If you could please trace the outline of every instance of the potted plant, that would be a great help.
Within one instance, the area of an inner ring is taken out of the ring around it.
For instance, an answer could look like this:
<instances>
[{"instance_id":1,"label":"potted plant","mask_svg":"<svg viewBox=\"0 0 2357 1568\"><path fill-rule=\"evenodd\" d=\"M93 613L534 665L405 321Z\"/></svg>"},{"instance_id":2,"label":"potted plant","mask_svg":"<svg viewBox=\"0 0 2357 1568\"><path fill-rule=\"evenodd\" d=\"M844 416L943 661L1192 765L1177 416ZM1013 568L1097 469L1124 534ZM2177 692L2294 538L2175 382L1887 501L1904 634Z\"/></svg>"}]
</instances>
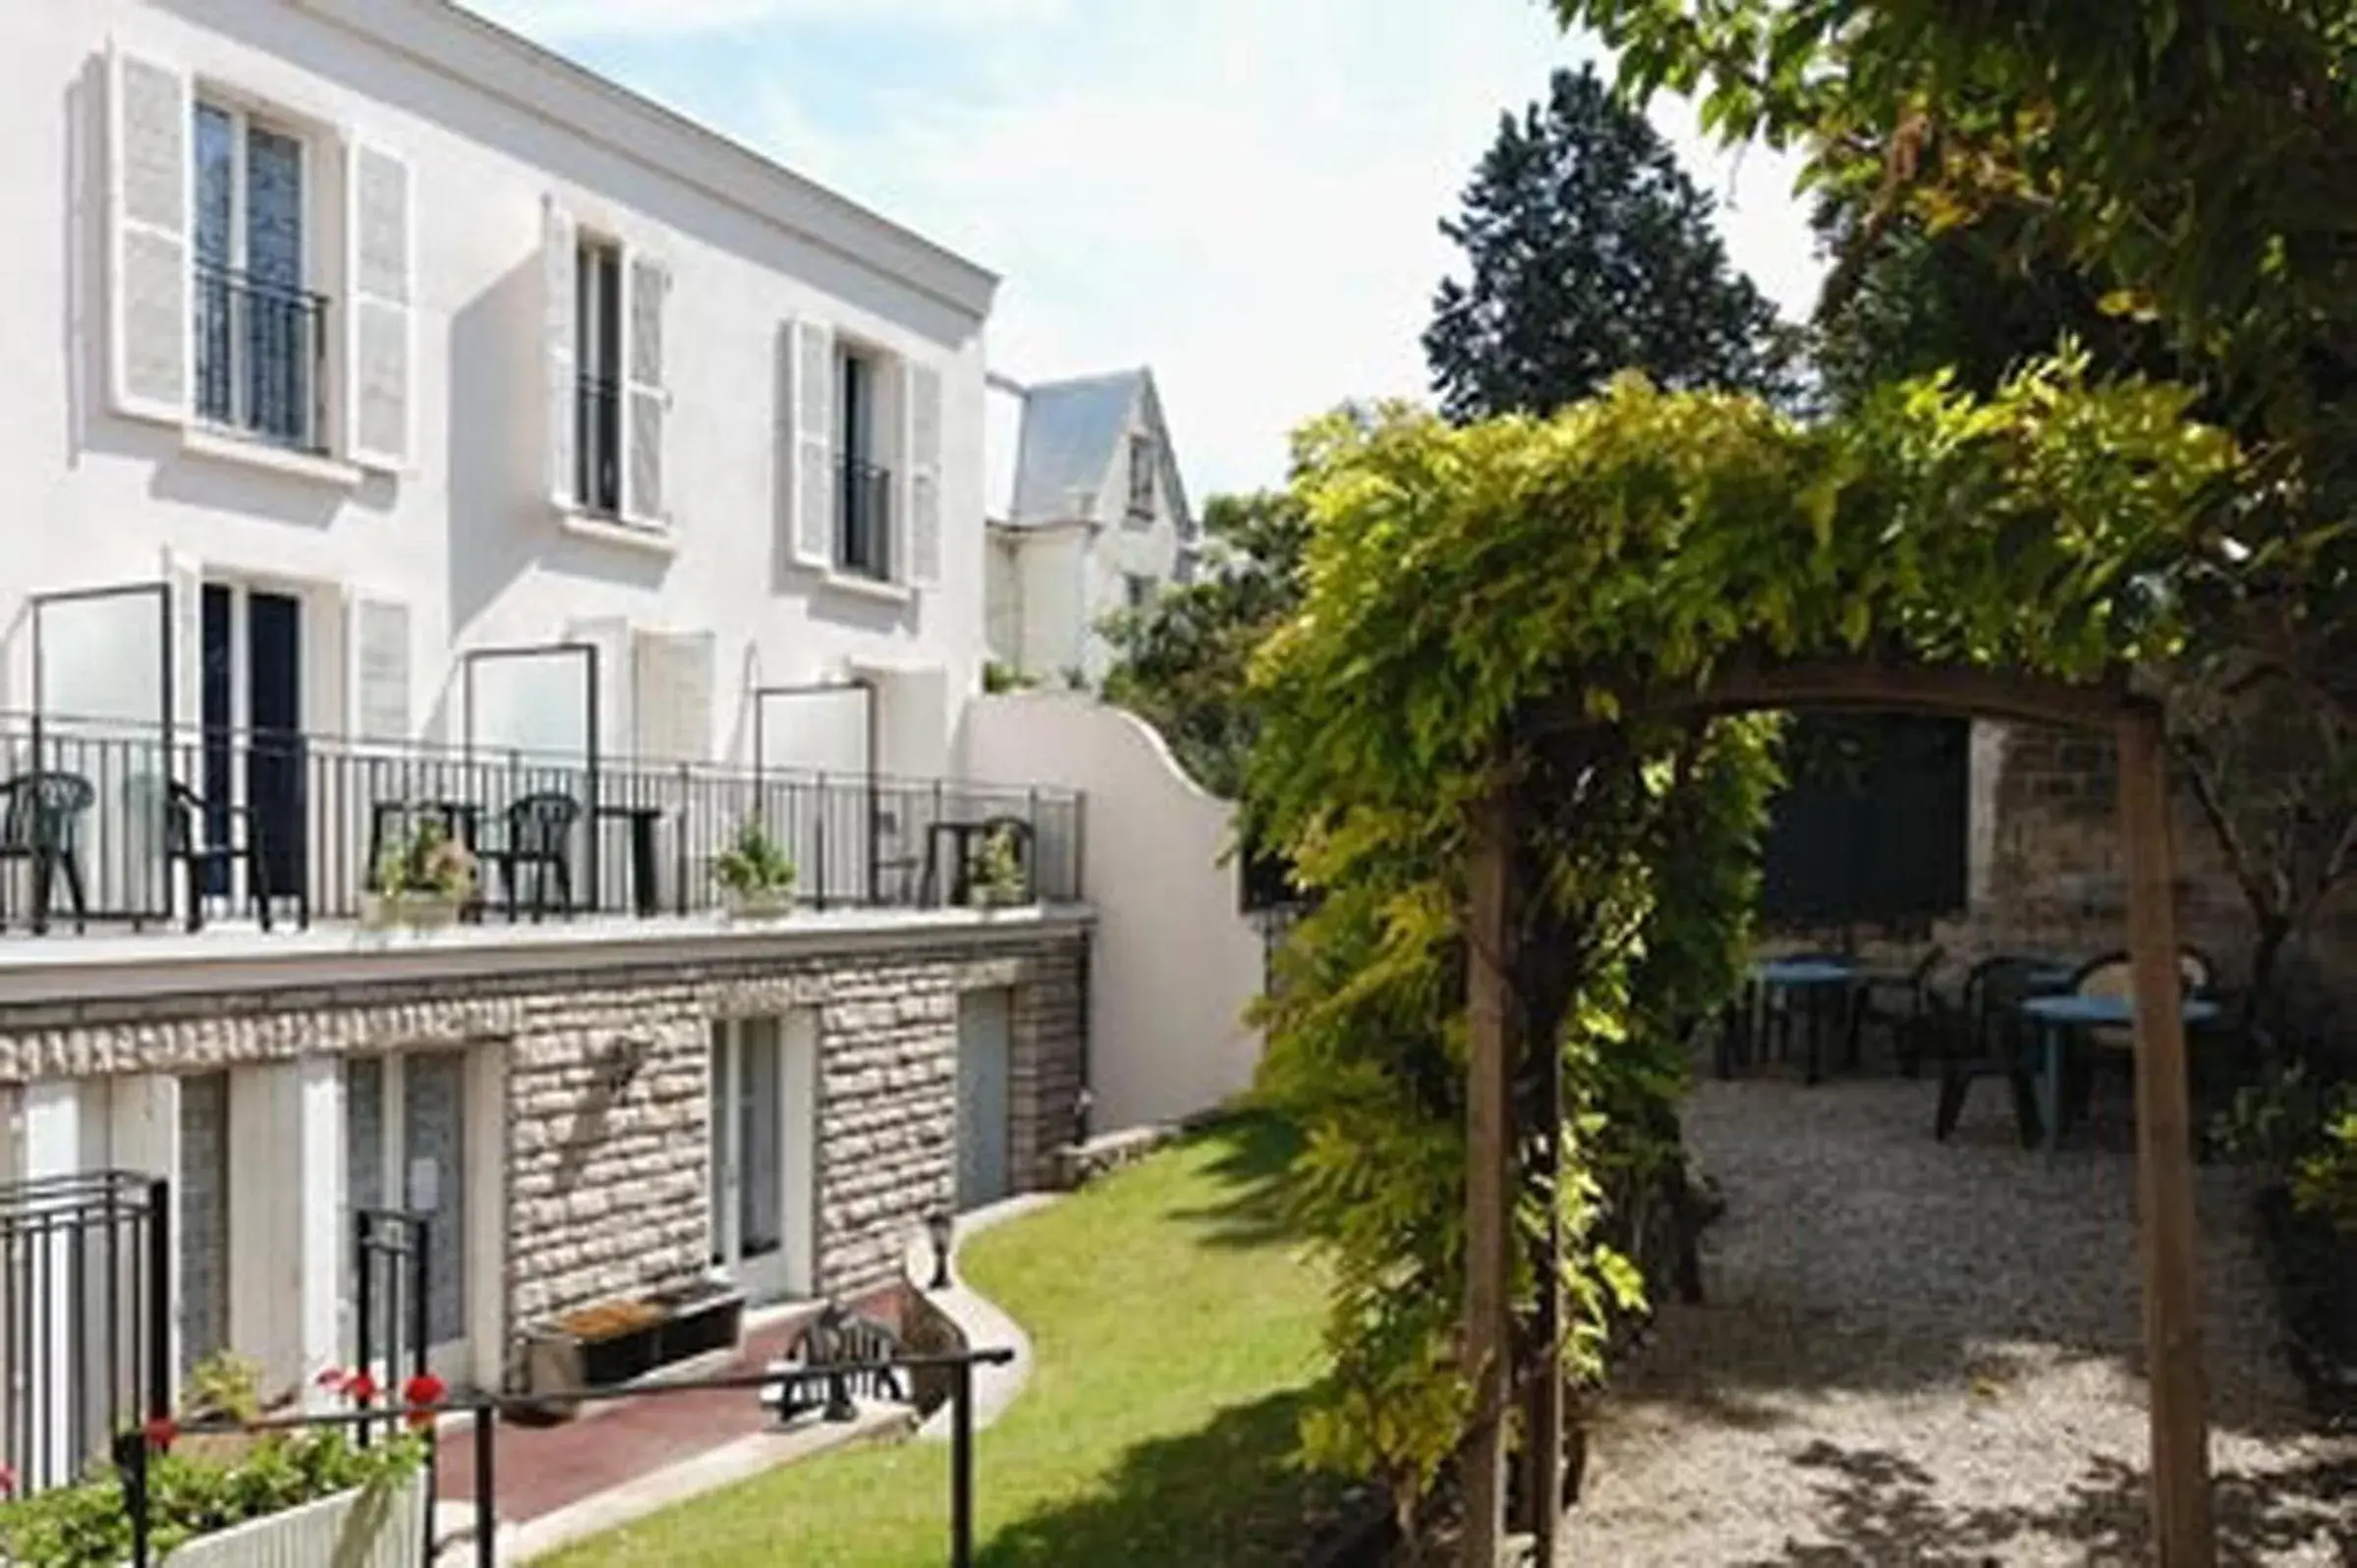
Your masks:
<instances>
[{"instance_id":1,"label":"potted plant","mask_svg":"<svg viewBox=\"0 0 2357 1568\"><path fill-rule=\"evenodd\" d=\"M438 821L427 820L394 838L382 851L375 868L375 888L362 895L362 922L368 928L381 929L396 925L425 928L452 924L475 892L477 868L475 856Z\"/></svg>"},{"instance_id":2,"label":"potted plant","mask_svg":"<svg viewBox=\"0 0 2357 1568\"><path fill-rule=\"evenodd\" d=\"M971 906L986 911L1029 903L1030 895L1014 829L1011 825L1001 825L982 836L977 848L968 886L968 899Z\"/></svg>"},{"instance_id":3,"label":"potted plant","mask_svg":"<svg viewBox=\"0 0 2357 1568\"><path fill-rule=\"evenodd\" d=\"M757 816L744 821L730 847L715 859L713 870L721 891L724 908L732 918L776 917L792 911L797 866Z\"/></svg>"}]
</instances>

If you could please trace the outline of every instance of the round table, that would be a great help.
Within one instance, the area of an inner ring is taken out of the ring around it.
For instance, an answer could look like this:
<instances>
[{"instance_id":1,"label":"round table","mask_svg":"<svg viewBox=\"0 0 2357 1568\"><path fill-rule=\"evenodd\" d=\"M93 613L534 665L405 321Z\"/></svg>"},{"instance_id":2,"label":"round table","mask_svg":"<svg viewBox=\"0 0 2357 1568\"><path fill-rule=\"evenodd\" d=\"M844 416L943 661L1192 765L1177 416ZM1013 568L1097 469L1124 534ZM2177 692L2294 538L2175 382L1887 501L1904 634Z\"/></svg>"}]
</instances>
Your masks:
<instances>
[{"instance_id":1,"label":"round table","mask_svg":"<svg viewBox=\"0 0 2357 1568\"><path fill-rule=\"evenodd\" d=\"M1850 964L1816 959L1788 960L1769 959L1754 965L1750 973L1751 995L1746 1004L1746 1030L1751 1030L1768 996L1773 992L1806 993L1811 996L1807 1060L1805 1080L1811 1086L1819 1082L1824 1008L1816 1003L1827 989L1838 989L1846 999L1856 986L1859 971Z\"/></svg>"},{"instance_id":2,"label":"round table","mask_svg":"<svg viewBox=\"0 0 2357 1568\"><path fill-rule=\"evenodd\" d=\"M2046 1155L2050 1163L2055 1153L2060 1134L2063 1040L2068 1032L2087 1029L2131 1027L2135 1018L2131 998L2119 994L2073 994L2031 997L2020 1004L2021 1010L2035 1025L2042 1052L2040 1098ZM2189 1029L2197 1029L2218 1019L2221 1010L2217 1002L2190 997L2181 1003L2181 1022Z\"/></svg>"}]
</instances>

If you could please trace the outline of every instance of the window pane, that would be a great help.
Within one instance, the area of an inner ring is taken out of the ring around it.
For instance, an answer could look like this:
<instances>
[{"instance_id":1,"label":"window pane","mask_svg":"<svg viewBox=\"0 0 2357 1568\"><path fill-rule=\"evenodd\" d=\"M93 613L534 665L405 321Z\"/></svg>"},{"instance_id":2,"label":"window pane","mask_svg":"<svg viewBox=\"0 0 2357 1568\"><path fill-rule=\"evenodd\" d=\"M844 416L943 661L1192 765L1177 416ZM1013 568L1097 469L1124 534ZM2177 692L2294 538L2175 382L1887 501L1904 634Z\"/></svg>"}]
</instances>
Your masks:
<instances>
[{"instance_id":1,"label":"window pane","mask_svg":"<svg viewBox=\"0 0 2357 1568\"><path fill-rule=\"evenodd\" d=\"M255 126L248 138L247 240L244 340L249 363L249 426L260 432L292 443L304 443L309 435L309 368L313 360L315 325L305 294L302 158L301 144L287 137Z\"/></svg>"},{"instance_id":2,"label":"window pane","mask_svg":"<svg viewBox=\"0 0 2357 1568\"><path fill-rule=\"evenodd\" d=\"M195 126L196 190L195 244L196 263L193 296L196 410L201 417L226 422L234 418L233 311L229 272L235 263L235 123L227 112L209 105L196 106Z\"/></svg>"},{"instance_id":3,"label":"window pane","mask_svg":"<svg viewBox=\"0 0 2357 1568\"><path fill-rule=\"evenodd\" d=\"M296 140L256 126L250 131L248 142L247 257L245 270L256 281L292 291L304 286L302 148Z\"/></svg>"},{"instance_id":4,"label":"window pane","mask_svg":"<svg viewBox=\"0 0 2357 1568\"><path fill-rule=\"evenodd\" d=\"M211 105L197 104L195 123L196 254L199 261L223 268L233 264L232 228L234 213L234 123L227 112Z\"/></svg>"},{"instance_id":5,"label":"window pane","mask_svg":"<svg viewBox=\"0 0 2357 1568\"><path fill-rule=\"evenodd\" d=\"M746 1260L766 1256L780 1247L781 1152L781 1091L778 1019L768 1017L745 1020L740 1026L743 1057L742 1099L740 1105L740 1217L741 1255Z\"/></svg>"}]
</instances>

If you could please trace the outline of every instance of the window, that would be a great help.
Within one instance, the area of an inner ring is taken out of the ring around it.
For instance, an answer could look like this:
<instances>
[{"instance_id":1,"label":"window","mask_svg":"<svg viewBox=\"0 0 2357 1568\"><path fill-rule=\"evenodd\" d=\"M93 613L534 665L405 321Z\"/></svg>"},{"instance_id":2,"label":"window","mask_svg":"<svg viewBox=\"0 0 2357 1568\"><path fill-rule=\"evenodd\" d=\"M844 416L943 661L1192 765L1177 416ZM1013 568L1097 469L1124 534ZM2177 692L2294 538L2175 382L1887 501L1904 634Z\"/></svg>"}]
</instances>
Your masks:
<instances>
[{"instance_id":1,"label":"window","mask_svg":"<svg viewBox=\"0 0 2357 1568\"><path fill-rule=\"evenodd\" d=\"M1154 596L1157 586L1156 581L1152 576L1137 574L1124 574L1124 591L1126 607L1132 611L1140 611L1147 607Z\"/></svg>"},{"instance_id":2,"label":"window","mask_svg":"<svg viewBox=\"0 0 2357 1568\"><path fill-rule=\"evenodd\" d=\"M325 382L326 300L310 290L309 150L303 139L236 107L199 99L194 109L195 181L193 308L195 411L199 419L243 434L304 450L323 450L326 438L321 397Z\"/></svg>"},{"instance_id":3,"label":"window","mask_svg":"<svg viewBox=\"0 0 2357 1568\"><path fill-rule=\"evenodd\" d=\"M855 348L843 347L836 353L835 447L839 487L834 566L840 572L880 581L890 581L891 472L874 460L884 449L883 392L885 380L878 358Z\"/></svg>"},{"instance_id":4,"label":"window","mask_svg":"<svg viewBox=\"0 0 2357 1568\"><path fill-rule=\"evenodd\" d=\"M1134 519L1150 519L1154 509L1154 445L1150 437L1133 434L1128 445L1128 515Z\"/></svg>"},{"instance_id":5,"label":"window","mask_svg":"<svg viewBox=\"0 0 2357 1568\"><path fill-rule=\"evenodd\" d=\"M576 455L575 498L583 510L605 517L617 516L621 505L621 385L622 259L619 246L586 236L578 244L576 261Z\"/></svg>"}]
</instances>

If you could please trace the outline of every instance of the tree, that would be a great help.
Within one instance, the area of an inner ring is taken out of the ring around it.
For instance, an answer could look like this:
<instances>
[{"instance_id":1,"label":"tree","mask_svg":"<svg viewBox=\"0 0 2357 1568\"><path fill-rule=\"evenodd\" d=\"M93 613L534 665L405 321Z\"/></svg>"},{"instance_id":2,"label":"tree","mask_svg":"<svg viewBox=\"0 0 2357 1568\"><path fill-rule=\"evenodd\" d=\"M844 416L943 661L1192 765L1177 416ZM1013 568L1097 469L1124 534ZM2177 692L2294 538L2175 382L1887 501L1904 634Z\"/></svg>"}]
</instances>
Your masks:
<instances>
[{"instance_id":1,"label":"tree","mask_svg":"<svg viewBox=\"0 0 2357 1568\"><path fill-rule=\"evenodd\" d=\"M1555 73L1547 101L1502 119L1497 139L1477 168L1458 216L1442 222L1441 232L1465 251L1469 276L1440 283L1424 342L1435 389L1449 418L1465 420L1513 412L1544 414L1599 391L1615 372L1634 367L1664 387L1736 389L1777 394L1793 390L1792 336L1752 283L1732 269L1712 227L1712 202L1679 169L1669 149L1641 115L1617 102L1591 68Z\"/></svg>"},{"instance_id":2,"label":"tree","mask_svg":"<svg viewBox=\"0 0 2357 1568\"><path fill-rule=\"evenodd\" d=\"M1206 505L1204 524L1210 558L1203 578L1159 596L1143 610L1120 612L1106 627L1117 656L1104 684L1106 699L1139 714L1161 732L1186 770L1212 793L1231 799L1239 793L1256 724L1246 687L1247 667L1259 644L1297 607L1301 594L1299 568L1309 526L1299 502L1286 493L1258 492L1248 496L1213 496Z\"/></svg>"}]
</instances>

